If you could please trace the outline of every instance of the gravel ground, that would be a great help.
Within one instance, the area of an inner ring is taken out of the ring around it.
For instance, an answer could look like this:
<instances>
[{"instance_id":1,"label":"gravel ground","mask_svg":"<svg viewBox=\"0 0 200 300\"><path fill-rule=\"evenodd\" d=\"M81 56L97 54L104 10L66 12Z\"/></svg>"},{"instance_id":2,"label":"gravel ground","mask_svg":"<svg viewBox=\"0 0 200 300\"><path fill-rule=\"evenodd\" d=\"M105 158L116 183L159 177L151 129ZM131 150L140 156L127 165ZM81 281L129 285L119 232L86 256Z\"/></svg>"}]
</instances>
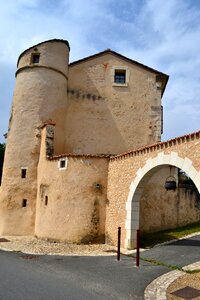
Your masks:
<instances>
[{"instance_id":1,"label":"gravel ground","mask_svg":"<svg viewBox=\"0 0 200 300\"><path fill-rule=\"evenodd\" d=\"M64 242L60 242L48 241L28 236L18 236L20 237L12 236L5 236L2 238L9 240L9 242L0 242L0 249L8 251L19 251L24 253L35 254L42 254L71 255L87 256L108 255L116 255L116 247L104 244L87 244L89 245L81 244L76 244Z\"/></svg>"},{"instance_id":2,"label":"gravel ground","mask_svg":"<svg viewBox=\"0 0 200 300\"><path fill-rule=\"evenodd\" d=\"M173 300L184 299L179 297L178 297L174 295L171 295L171 293L187 286L195 288L200 290L200 273L195 273L197 274L188 274L184 275L176 280L168 287L167 292L167 299L169 300ZM189 298L191 299L200 300L200 296L195 298ZM188 297L187 299L189 299Z\"/></svg>"}]
</instances>

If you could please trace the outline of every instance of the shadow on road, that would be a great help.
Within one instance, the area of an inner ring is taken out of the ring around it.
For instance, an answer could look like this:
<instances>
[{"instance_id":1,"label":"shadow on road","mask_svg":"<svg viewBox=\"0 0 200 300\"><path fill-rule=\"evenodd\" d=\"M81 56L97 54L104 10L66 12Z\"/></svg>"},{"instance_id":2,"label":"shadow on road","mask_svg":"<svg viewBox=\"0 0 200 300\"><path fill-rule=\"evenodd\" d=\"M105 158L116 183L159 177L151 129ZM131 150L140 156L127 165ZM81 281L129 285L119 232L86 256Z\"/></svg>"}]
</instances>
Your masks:
<instances>
[{"instance_id":1,"label":"shadow on road","mask_svg":"<svg viewBox=\"0 0 200 300\"><path fill-rule=\"evenodd\" d=\"M170 244L170 245L175 246L191 246L200 247L200 240L188 239L181 239L183 240L179 240L175 242L171 243Z\"/></svg>"}]
</instances>

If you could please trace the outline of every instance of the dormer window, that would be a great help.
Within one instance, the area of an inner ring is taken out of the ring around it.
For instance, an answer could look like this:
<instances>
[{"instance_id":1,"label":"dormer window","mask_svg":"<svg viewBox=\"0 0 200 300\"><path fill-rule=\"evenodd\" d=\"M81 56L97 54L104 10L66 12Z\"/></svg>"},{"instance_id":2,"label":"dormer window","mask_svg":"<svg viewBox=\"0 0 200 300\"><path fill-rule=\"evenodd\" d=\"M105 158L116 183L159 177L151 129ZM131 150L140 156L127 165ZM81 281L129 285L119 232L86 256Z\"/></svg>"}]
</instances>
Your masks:
<instances>
[{"instance_id":1,"label":"dormer window","mask_svg":"<svg viewBox=\"0 0 200 300\"><path fill-rule=\"evenodd\" d=\"M114 83L125 84L126 82L126 70L115 70L114 79Z\"/></svg>"},{"instance_id":2,"label":"dormer window","mask_svg":"<svg viewBox=\"0 0 200 300\"><path fill-rule=\"evenodd\" d=\"M40 58L40 54L38 53L33 53L31 58L31 62L32 64L36 64L39 63Z\"/></svg>"}]
</instances>

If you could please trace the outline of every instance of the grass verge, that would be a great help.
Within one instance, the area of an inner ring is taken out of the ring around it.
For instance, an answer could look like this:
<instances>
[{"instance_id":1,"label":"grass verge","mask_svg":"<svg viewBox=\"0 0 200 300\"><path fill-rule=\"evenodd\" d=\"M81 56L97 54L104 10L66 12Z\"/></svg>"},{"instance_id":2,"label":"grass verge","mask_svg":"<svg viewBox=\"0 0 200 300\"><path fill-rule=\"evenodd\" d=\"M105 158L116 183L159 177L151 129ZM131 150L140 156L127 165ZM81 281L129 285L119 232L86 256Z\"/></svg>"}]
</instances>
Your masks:
<instances>
[{"instance_id":1,"label":"grass verge","mask_svg":"<svg viewBox=\"0 0 200 300\"><path fill-rule=\"evenodd\" d=\"M176 265L173 265L158 261L157 260L148 258L141 257L139 258L143 261L145 261L158 266L164 266L172 270L177 270L185 272L182 268Z\"/></svg>"},{"instance_id":2,"label":"grass verge","mask_svg":"<svg viewBox=\"0 0 200 300\"><path fill-rule=\"evenodd\" d=\"M199 222L181 227L175 229L171 229L162 231L145 234L142 234L141 237L140 245L142 248L146 248L154 246L154 245L162 243L168 241L181 238L190 234L200 232L200 222Z\"/></svg>"},{"instance_id":3,"label":"grass verge","mask_svg":"<svg viewBox=\"0 0 200 300\"><path fill-rule=\"evenodd\" d=\"M190 270L186 270L181 267L177 265L173 265L158 261L154 259L146 258L145 258L141 256L140 259L143 261L145 261L158 266L163 266L168 268L169 269L173 270L177 270L181 271L185 273L192 274L199 273L200 271L200 269Z\"/></svg>"}]
</instances>

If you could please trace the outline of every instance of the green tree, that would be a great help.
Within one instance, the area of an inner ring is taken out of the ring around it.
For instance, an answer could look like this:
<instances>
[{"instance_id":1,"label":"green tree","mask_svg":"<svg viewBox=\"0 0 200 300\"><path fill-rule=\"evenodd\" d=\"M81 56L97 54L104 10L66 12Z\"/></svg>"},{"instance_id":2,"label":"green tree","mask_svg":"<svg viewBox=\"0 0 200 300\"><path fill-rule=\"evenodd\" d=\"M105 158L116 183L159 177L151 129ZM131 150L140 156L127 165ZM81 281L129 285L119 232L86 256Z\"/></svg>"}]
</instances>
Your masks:
<instances>
[{"instance_id":1,"label":"green tree","mask_svg":"<svg viewBox=\"0 0 200 300\"><path fill-rule=\"evenodd\" d=\"M5 144L1 144L0 142L0 185L1 183L2 172L4 159L5 148Z\"/></svg>"}]
</instances>

